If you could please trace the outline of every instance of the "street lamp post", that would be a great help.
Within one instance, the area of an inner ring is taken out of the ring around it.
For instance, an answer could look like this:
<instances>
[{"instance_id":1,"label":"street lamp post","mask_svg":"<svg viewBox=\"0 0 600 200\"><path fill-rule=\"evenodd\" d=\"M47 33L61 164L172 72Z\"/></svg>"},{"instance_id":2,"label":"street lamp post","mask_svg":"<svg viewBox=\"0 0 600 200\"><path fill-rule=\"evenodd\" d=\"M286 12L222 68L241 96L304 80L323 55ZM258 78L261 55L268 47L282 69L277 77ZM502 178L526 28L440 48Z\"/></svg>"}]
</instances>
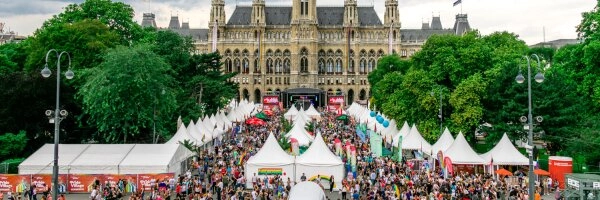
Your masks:
<instances>
[{"instance_id":1,"label":"street lamp post","mask_svg":"<svg viewBox=\"0 0 600 200\"><path fill-rule=\"evenodd\" d=\"M50 123L54 123L54 157L53 161L52 194L52 199L57 199L58 185L58 155L59 133L59 128L61 120L65 118L68 114L66 110L59 110L60 84L61 57L66 54L69 62L69 68L67 72L65 72L65 77L68 79L72 79L74 75L73 71L70 70L71 60L69 53L65 51L59 53L56 49L52 49L47 52L45 59L46 63L43 70L41 71L41 75L46 78L50 77L51 73L50 69L48 67L48 58L51 52L55 53L58 59L57 60L56 98L56 102L55 111L47 110L45 114L50 118Z\"/></svg>"},{"instance_id":2,"label":"street lamp post","mask_svg":"<svg viewBox=\"0 0 600 200\"><path fill-rule=\"evenodd\" d=\"M532 119L532 111L531 88L531 66L530 59L527 55L523 57L527 60L528 73L527 71L528 97L528 118L527 116L528 124L527 126L528 130L528 143L526 148L528 153L529 161L529 170L528 175L529 181L528 186L529 190L528 195L529 193L529 200L533 200L535 192L534 186L535 187L533 164L533 154L532 150L533 142L533 135L532 128L533 130ZM544 81L544 75L539 71L534 78L536 82L540 83ZM516 78L516 82L520 84L526 80L521 73L521 69L519 67L519 73ZM534 54L532 56L537 59L538 69L539 70L541 69L540 60L538 55Z\"/></svg>"}]
</instances>

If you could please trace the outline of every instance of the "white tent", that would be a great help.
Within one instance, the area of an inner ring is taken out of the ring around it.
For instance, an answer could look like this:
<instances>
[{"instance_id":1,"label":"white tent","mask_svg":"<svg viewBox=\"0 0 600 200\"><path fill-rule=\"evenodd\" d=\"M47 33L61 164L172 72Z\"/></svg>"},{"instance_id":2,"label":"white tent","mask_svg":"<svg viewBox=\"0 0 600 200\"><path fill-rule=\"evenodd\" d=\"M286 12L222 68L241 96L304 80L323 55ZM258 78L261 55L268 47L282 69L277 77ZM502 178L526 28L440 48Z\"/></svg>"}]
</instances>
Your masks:
<instances>
[{"instance_id":1,"label":"white tent","mask_svg":"<svg viewBox=\"0 0 600 200\"><path fill-rule=\"evenodd\" d=\"M288 139L293 138L294 138L299 141L298 142L300 146L308 146L310 142L314 141L313 140L312 135L311 137L305 129L303 125L298 124L294 124L291 130L285 135Z\"/></svg>"},{"instance_id":2,"label":"white tent","mask_svg":"<svg viewBox=\"0 0 600 200\"><path fill-rule=\"evenodd\" d=\"M294 118L294 116L298 114L298 111L295 106L291 106L291 107L284 115L284 116L286 119L290 119Z\"/></svg>"},{"instance_id":3,"label":"white tent","mask_svg":"<svg viewBox=\"0 0 600 200\"><path fill-rule=\"evenodd\" d=\"M476 165L485 164L485 162L470 146L460 131L456 138L450 147L444 152L444 156L451 159L452 164L467 164Z\"/></svg>"},{"instance_id":4,"label":"white tent","mask_svg":"<svg viewBox=\"0 0 600 200\"><path fill-rule=\"evenodd\" d=\"M198 141L189 134L185 125L183 123L179 128L175 135L164 144L177 144L182 143L186 140L187 140L196 144L200 144L200 142Z\"/></svg>"},{"instance_id":5,"label":"white tent","mask_svg":"<svg viewBox=\"0 0 600 200\"><path fill-rule=\"evenodd\" d=\"M505 132L501 139L495 147L488 152L480 155L485 161L487 163L493 162L494 165L528 165L529 161L527 157L520 153L511 142Z\"/></svg>"},{"instance_id":6,"label":"white tent","mask_svg":"<svg viewBox=\"0 0 600 200\"><path fill-rule=\"evenodd\" d=\"M316 110L312 104L310 106L305 112L306 115L316 120L320 120L321 118L321 114Z\"/></svg>"},{"instance_id":7,"label":"white tent","mask_svg":"<svg viewBox=\"0 0 600 200\"><path fill-rule=\"evenodd\" d=\"M423 153L430 154L431 150L431 146L422 136L419 132L416 125L413 125L408 135L402 139L402 149L405 150L421 150Z\"/></svg>"},{"instance_id":8,"label":"white tent","mask_svg":"<svg viewBox=\"0 0 600 200\"><path fill-rule=\"evenodd\" d=\"M152 174L165 173L180 173L181 162L192 156L193 153L180 144L59 144L59 174L135 174L148 173ZM19 174L52 174L53 144L46 144L19 165Z\"/></svg>"},{"instance_id":9,"label":"white tent","mask_svg":"<svg viewBox=\"0 0 600 200\"><path fill-rule=\"evenodd\" d=\"M204 138L203 140L203 136L199 129L197 127L191 119L190 122L187 127L187 131L189 135L193 138L195 138L198 142L196 145L200 146L207 142L208 140L209 142L208 138Z\"/></svg>"},{"instance_id":10,"label":"white tent","mask_svg":"<svg viewBox=\"0 0 600 200\"><path fill-rule=\"evenodd\" d=\"M25 160L18 166L19 170L19 174L52 174L54 149L54 144L45 144L39 149ZM59 158L58 162L60 174L67 174L68 172L69 164L75 159L84 151L89 147L89 144L59 144Z\"/></svg>"},{"instance_id":11,"label":"white tent","mask_svg":"<svg viewBox=\"0 0 600 200\"><path fill-rule=\"evenodd\" d=\"M126 156L134 146L136 144L95 144L91 145L84 151L75 159L70 164L70 173L75 174L119 174L119 165Z\"/></svg>"},{"instance_id":12,"label":"white tent","mask_svg":"<svg viewBox=\"0 0 600 200\"><path fill-rule=\"evenodd\" d=\"M320 133L318 133L314 141L308 149L301 155L296 159L296 182L300 182L300 179L303 173L310 179L319 175L322 177L327 177L334 176L335 184L339 187L344 176L344 165L341 159L333 153L331 151L327 146L322 137ZM329 186L323 185L327 188Z\"/></svg>"},{"instance_id":13,"label":"white tent","mask_svg":"<svg viewBox=\"0 0 600 200\"><path fill-rule=\"evenodd\" d=\"M327 199L323 190L319 185L313 182L309 181L305 181L297 184L292 187L290 191L288 200L325 200Z\"/></svg>"},{"instance_id":14,"label":"white tent","mask_svg":"<svg viewBox=\"0 0 600 200\"><path fill-rule=\"evenodd\" d=\"M433 155L435 155L440 151L444 152L445 151L451 146L454 141L454 139L450 132L448 128L446 127L439 139L436 142L432 147L432 151Z\"/></svg>"},{"instance_id":15,"label":"white tent","mask_svg":"<svg viewBox=\"0 0 600 200\"><path fill-rule=\"evenodd\" d=\"M188 158L195 154L182 145L176 144L136 144L122 161L119 165L119 174L128 174L151 173L167 173L174 172L177 176L181 171L181 162L184 162Z\"/></svg>"},{"instance_id":16,"label":"white tent","mask_svg":"<svg viewBox=\"0 0 600 200\"><path fill-rule=\"evenodd\" d=\"M403 141L410 132L411 128L406 121L405 121L402 127L398 133L393 138L393 144L391 144L395 147L398 147L398 143L401 135L403 139Z\"/></svg>"},{"instance_id":17,"label":"white tent","mask_svg":"<svg viewBox=\"0 0 600 200\"><path fill-rule=\"evenodd\" d=\"M245 165L246 188L252 188L252 178L255 173L261 178L267 176L259 172L264 171L268 173L270 170L281 171L281 173L283 180L287 180L287 176L294 180L294 157L286 153L281 147L272 133L270 133L267 139L264 144L257 153L248 159Z\"/></svg>"}]
</instances>

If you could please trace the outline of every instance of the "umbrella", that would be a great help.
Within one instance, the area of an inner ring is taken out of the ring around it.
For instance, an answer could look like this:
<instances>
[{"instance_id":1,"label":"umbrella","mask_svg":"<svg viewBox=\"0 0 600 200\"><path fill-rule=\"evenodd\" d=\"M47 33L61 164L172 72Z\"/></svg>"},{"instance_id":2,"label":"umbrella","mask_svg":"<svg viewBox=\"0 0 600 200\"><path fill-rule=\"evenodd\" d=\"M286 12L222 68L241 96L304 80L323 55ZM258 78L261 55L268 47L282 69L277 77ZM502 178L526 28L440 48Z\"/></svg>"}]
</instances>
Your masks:
<instances>
[{"instance_id":1,"label":"umbrella","mask_svg":"<svg viewBox=\"0 0 600 200\"><path fill-rule=\"evenodd\" d=\"M550 174L549 172L542 169L535 169L534 172L534 174L539 175L545 176L549 176Z\"/></svg>"},{"instance_id":2,"label":"umbrella","mask_svg":"<svg viewBox=\"0 0 600 200\"><path fill-rule=\"evenodd\" d=\"M512 176L513 174L509 171L503 168L498 170L497 169L496 174L503 176Z\"/></svg>"},{"instance_id":3,"label":"umbrella","mask_svg":"<svg viewBox=\"0 0 600 200\"><path fill-rule=\"evenodd\" d=\"M336 120L346 121L350 120L349 119L348 115L342 114L344 115L341 115L337 117L336 116Z\"/></svg>"},{"instance_id":4,"label":"umbrella","mask_svg":"<svg viewBox=\"0 0 600 200\"><path fill-rule=\"evenodd\" d=\"M253 125L267 125L265 124L267 123L262 120L258 118L254 117L253 117L251 118L250 118L246 120L246 124Z\"/></svg>"},{"instance_id":5,"label":"umbrella","mask_svg":"<svg viewBox=\"0 0 600 200\"><path fill-rule=\"evenodd\" d=\"M260 112L255 115L256 118L265 120L269 118L268 117L264 112Z\"/></svg>"}]
</instances>

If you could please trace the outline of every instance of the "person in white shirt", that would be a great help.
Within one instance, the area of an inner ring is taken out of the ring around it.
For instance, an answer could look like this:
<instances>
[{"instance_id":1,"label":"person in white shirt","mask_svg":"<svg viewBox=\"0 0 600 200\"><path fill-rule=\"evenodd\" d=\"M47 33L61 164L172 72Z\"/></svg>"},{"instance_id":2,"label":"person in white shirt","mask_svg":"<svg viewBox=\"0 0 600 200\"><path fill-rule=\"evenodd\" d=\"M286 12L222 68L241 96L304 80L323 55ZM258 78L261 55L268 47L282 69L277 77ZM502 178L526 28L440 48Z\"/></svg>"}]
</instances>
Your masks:
<instances>
[{"instance_id":1,"label":"person in white shirt","mask_svg":"<svg viewBox=\"0 0 600 200\"><path fill-rule=\"evenodd\" d=\"M257 194L256 190L254 190L251 192L252 198L253 200L257 200L258 198L258 192Z\"/></svg>"}]
</instances>

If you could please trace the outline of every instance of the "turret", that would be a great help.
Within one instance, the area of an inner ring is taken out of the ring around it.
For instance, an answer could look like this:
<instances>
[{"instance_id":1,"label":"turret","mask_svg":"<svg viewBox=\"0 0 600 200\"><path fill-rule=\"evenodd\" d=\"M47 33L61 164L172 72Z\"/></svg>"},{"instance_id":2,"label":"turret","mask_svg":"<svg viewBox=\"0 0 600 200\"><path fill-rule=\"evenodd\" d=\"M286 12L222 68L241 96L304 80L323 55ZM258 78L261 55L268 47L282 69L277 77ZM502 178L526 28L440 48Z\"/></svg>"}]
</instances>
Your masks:
<instances>
[{"instance_id":1,"label":"turret","mask_svg":"<svg viewBox=\"0 0 600 200\"><path fill-rule=\"evenodd\" d=\"M264 26L266 25L265 12L265 1L263 0L253 0L252 7L251 25L256 26Z\"/></svg>"},{"instance_id":2,"label":"turret","mask_svg":"<svg viewBox=\"0 0 600 200\"><path fill-rule=\"evenodd\" d=\"M349 26L355 26L359 24L358 17L357 3L356 0L345 0L344 5L344 26L348 27Z\"/></svg>"},{"instance_id":3,"label":"turret","mask_svg":"<svg viewBox=\"0 0 600 200\"><path fill-rule=\"evenodd\" d=\"M212 27L212 25L217 21L219 26L224 26L226 22L225 21L226 17L224 8L225 4L224 0L212 0L211 5L211 9L209 26Z\"/></svg>"},{"instance_id":4,"label":"turret","mask_svg":"<svg viewBox=\"0 0 600 200\"><path fill-rule=\"evenodd\" d=\"M398 0L386 0L385 5L386 9L384 19L384 25L387 26L393 25L396 28L400 28L400 19L398 7Z\"/></svg>"}]
</instances>

